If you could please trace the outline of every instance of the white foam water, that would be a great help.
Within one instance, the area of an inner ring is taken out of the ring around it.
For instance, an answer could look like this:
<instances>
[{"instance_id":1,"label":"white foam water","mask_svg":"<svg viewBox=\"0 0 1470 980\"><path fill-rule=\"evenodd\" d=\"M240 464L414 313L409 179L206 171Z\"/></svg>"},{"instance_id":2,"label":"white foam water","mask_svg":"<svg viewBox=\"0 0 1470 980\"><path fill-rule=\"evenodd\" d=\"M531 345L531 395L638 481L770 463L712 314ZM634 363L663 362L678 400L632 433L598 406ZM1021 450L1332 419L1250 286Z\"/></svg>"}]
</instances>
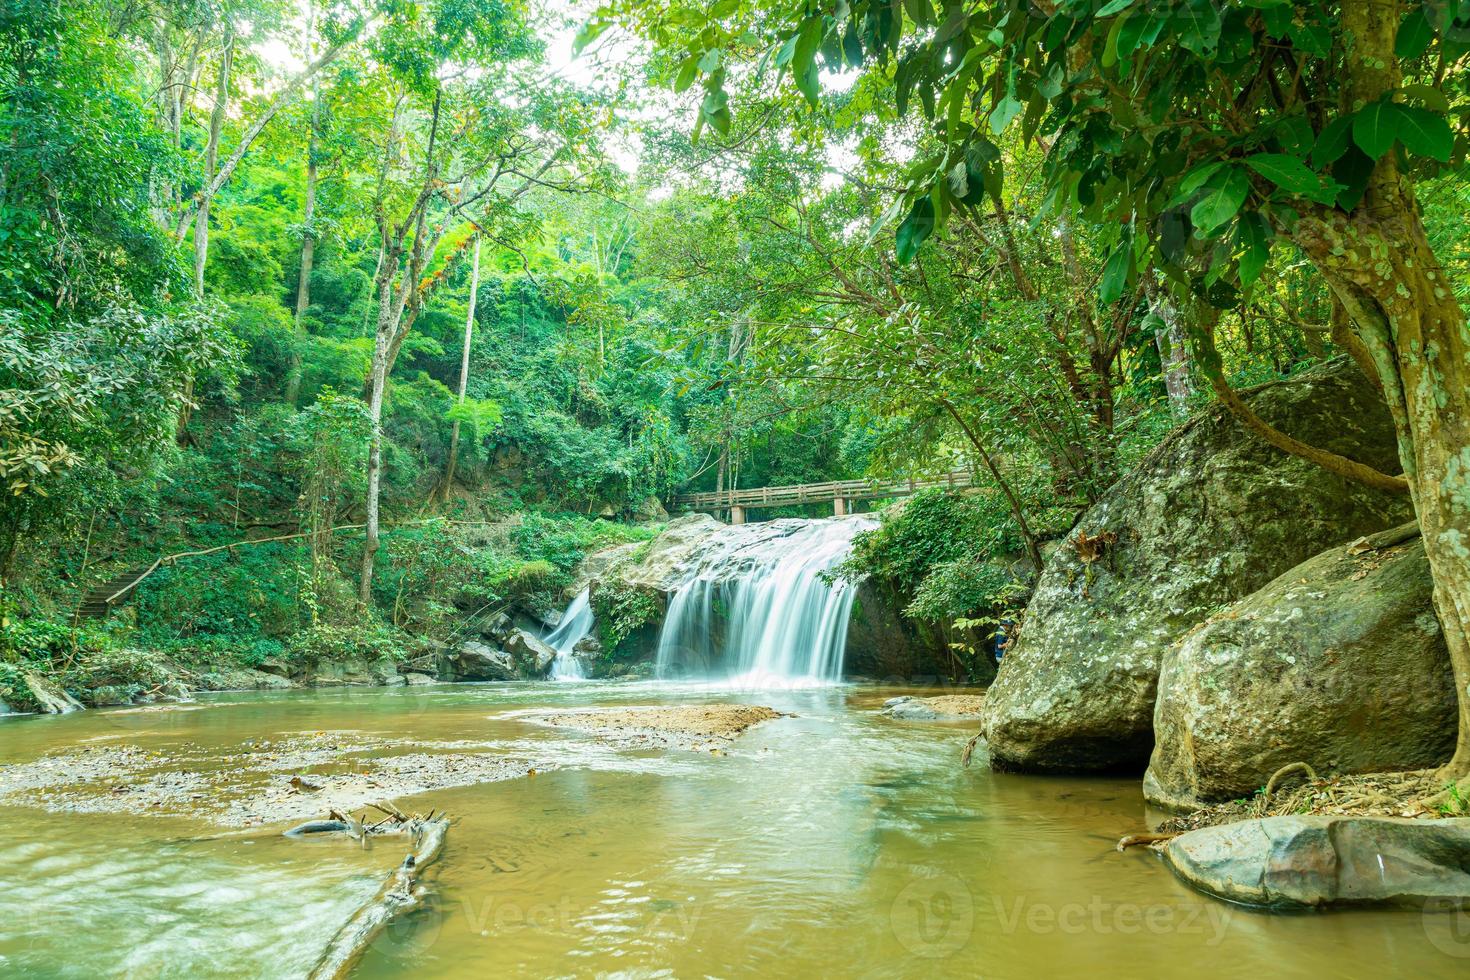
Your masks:
<instances>
[{"instance_id":1,"label":"white foam water","mask_svg":"<svg viewBox=\"0 0 1470 980\"><path fill-rule=\"evenodd\" d=\"M854 535L877 525L867 517L849 517L824 520L780 520L732 527L696 555L683 570L683 580L670 599L659 642L656 665L659 678L701 677L735 686L756 688L821 686L841 681L848 623L856 588L855 583L823 577L850 553Z\"/></svg>"},{"instance_id":2,"label":"white foam water","mask_svg":"<svg viewBox=\"0 0 1470 980\"><path fill-rule=\"evenodd\" d=\"M545 638L545 642L556 650L556 656L550 675L552 680L583 680L585 676L582 666L574 655L575 645L590 633L594 620L594 616L590 604L590 587L582 590L571 602L563 614L555 630Z\"/></svg>"}]
</instances>

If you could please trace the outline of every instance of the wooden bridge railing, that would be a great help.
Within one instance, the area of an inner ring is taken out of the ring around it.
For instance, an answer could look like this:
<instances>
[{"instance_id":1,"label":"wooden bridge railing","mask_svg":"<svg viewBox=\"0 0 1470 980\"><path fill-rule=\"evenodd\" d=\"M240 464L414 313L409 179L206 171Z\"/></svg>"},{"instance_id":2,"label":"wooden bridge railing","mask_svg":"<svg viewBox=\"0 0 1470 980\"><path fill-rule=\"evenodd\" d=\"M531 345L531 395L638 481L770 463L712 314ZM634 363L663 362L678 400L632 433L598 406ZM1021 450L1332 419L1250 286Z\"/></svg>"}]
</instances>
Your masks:
<instances>
[{"instance_id":1,"label":"wooden bridge railing","mask_svg":"<svg viewBox=\"0 0 1470 980\"><path fill-rule=\"evenodd\" d=\"M958 471L931 478L893 481L873 480L834 481L822 483L706 492L675 495L671 502L674 508L697 511L730 509L736 523L743 523L743 512L751 508L785 506L832 501L839 515L845 512L845 502L910 495L920 490L935 487L969 487L972 479L970 471Z\"/></svg>"}]
</instances>

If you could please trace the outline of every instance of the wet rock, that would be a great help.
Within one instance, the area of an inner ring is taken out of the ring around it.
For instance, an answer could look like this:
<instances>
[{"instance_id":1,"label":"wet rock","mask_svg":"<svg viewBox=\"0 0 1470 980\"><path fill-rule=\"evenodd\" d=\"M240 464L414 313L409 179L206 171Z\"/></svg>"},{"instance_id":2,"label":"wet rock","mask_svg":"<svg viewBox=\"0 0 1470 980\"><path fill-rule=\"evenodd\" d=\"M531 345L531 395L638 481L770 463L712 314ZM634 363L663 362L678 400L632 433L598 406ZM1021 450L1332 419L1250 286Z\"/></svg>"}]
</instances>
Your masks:
<instances>
[{"instance_id":1,"label":"wet rock","mask_svg":"<svg viewBox=\"0 0 1470 980\"><path fill-rule=\"evenodd\" d=\"M447 656L448 669L453 679L475 681L506 681L516 679L516 667L513 659L509 653L474 641L469 641L462 644Z\"/></svg>"},{"instance_id":2,"label":"wet rock","mask_svg":"<svg viewBox=\"0 0 1470 980\"><path fill-rule=\"evenodd\" d=\"M544 678L549 672L556 657L556 651L546 643L525 630L516 630L506 640L505 649L515 660L518 672L521 676L536 679Z\"/></svg>"},{"instance_id":3,"label":"wet rock","mask_svg":"<svg viewBox=\"0 0 1470 980\"><path fill-rule=\"evenodd\" d=\"M1344 816L1279 816L1199 829L1172 839L1164 850L1166 861L1184 881L1201 891L1232 902L1281 908L1403 903L1421 908L1427 900L1470 901L1470 819L1419 820Z\"/></svg>"},{"instance_id":4,"label":"wet rock","mask_svg":"<svg viewBox=\"0 0 1470 980\"><path fill-rule=\"evenodd\" d=\"M275 690L286 689L296 686L290 679L273 672L249 668L233 669L207 672L199 676L197 683L200 689L213 691L236 690Z\"/></svg>"},{"instance_id":5,"label":"wet rock","mask_svg":"<svg viewBox=\"0 0 1470 980\"><path fill-rule=\"evenodd\" d=\"M413 672L409 672L404 675L405 682L409 686L424 686L436 684L436 680L432 677L423 673Z\"/></svg>"},{"instance_id":6,"label":"wet rock","mask_svg":"<svg viewBox=\"0 0 1470 980\"><path fill-rule=\"evenodd\" d=\"M669 519L669 515L662 503L656 496L649 496L635 506L632 510L632 516L635 522L642 523L660 523L665 522Z\"/></svg>"},{"instance_id":7,"label":"wet rock","mask_svg":"<svg viewBox=\"0 0 1470 980\"><path fill-rule=\"evenodd\" d=\"M1408 498L1354 484L1302 459L1288 456L1246 431L1222 406L1214 406L1172 433L1131 473L1119 480L1083 517L1046 564L1015 647L1004 659L990 692L984 721L994 766L1007 769L1069 771L1144 768L1153 744L1152 722L1160 661L1166 648L1222 605L1239 600L1302 561L1334 545L1404 522L1410 517ZM1309 443L1359 460L1386 472L1399 472L1392 421L1380 397L1355 364L1340 358L1292 378L1244 392L1249 405L1268 422Z\"/></svg>"},{"instance_id":8,"label":"wet rock","mask_svg":"<svg viewBox=\"0 0 1470 980\"><path fill-rule=\"evenodd\" d=\"M23 681L30 696L37 706L40 712L50 714L63 714L84 709L83 705L58 685L37 673L27 672L23 677Z\"/></svg>"},{"instance_id":9,"label":"wet rock","mask_svg":"<svg viewBox=\"0 0 1470 980\"><path fill-rule=\"evenodd\" d=\"M905 617L902 611L908 600L890 583L867 579L859 584L850 613L846 639L845 672L897 685L910 684L921 685L952 677L953 659L942 627Z\"/></svg>"},{"instance_id":10,"label":"wet rock","mask_svg":"<svg viewBox=\"0 0 1470 980\"><path fill-rule=\"evenodd\" d=\"M127 686L107 685L91 689L84 693L93 706L101 707L129 705L133 703L133 689Z\"/></svg>"},{"instance_id":11,"label":"wet rock","mask_svg":"<svg viewBox=\"0 0 1470 980\"><path fill-rule=\"evenodd\" d=\"M709 514L691 514L671 521L660 534L649 542L626 545L589 557L595 569L600 556L607 555L609 569L616 567L620 583L632 586L648 588L665 593L673 591L679 583L684 565L713 538L726 532L729 528ZM622 561L636 554L637 561Z\"/></svg>"},{"instance_id":12,"label":"wet rock","mask_svg":"<svg viewBox=\"0 0 1470 980\"><path fill-rule=\"evenodd\" d=\"M907 696L892 698L885 702L880 714L894 718L906 720L957 720L980 717L984 704L984 696L979 694L966 695L945 695L926 698Z\"/></svg>"},{"instance_id":13,"label":"wet rock","mask_svg":"<svg viewBox=\"0 0 1470 980\"><path fill-rule=\"evenodd\" d=\"M506 611L498 612L481 623L479 627L480 636L500 643L513 627L511 617Z\"/></svg>"},{"instance_id":14,"label":"wet rock","mask_svg":"<svg viewBox=\"0 0 1470 980\"><path fill-rule=\"evenodd\" d=\"M573 658L581 665L585 676L592 676L593 669L598 663L603 653L603 646L599 638L595 635L590 635L577 642L573 649Z\"/></svg>"},{"instance_id":15,"label":"wet rock","mask_svg":"<svg viewBox=\"0 0 1470 980\"><path fill-rule=\"evenodd\" d=\"M1163 657L1154 722L1156 744L1144 784L1146 797L1166 807L1192 808L1249 795L1283 765L1305 761L1320 775L1428 768L1441 764L1452 755L1456 738L1454 682L1448 654L1432 605L1433 583L1421 540L1417 539L1394 548L1353 554L1353 547L1336 547L1297 566L1193 631Z\"/></svg>"}]
</instances>

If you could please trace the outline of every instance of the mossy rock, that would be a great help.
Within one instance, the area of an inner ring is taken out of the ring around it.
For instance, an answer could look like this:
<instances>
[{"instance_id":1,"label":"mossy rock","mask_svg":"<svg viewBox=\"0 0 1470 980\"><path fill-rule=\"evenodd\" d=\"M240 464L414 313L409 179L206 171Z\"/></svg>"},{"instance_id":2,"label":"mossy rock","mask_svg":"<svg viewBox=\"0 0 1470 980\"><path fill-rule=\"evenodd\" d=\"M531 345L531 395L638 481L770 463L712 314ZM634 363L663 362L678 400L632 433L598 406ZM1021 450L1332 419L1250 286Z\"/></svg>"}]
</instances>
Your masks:
<instances>
[{"instance_id":1,"label":"mossy rock","mask_svg":"<svg viewBox=\"0 0 1470 980\"><path fill-rule=\"evenodd\" d=\"M1256 590L1300 562L1334 545L1402 523L1412 515L1407 497L1367 488L1279 450L1249 432L1218 404L1174 431L1131 473L1119 480L1075 525L1067 541L1050 556L1027 611L1021 637L1003 662L989 696L985 724L992 764L998 768L1037 771L1143 770L1153 746L1153 714L1160 662L1166 648L1211 614ZM1247 402L1265 420L1303 442L1353 458L1390 474L1400 471L1393 425L1382 399L1356 365L1342 357L1296 376L1244 392ZM1101 555L1089 561L1077 542L1077 533L1104 541Z\"/></svg>"}]
</instances>

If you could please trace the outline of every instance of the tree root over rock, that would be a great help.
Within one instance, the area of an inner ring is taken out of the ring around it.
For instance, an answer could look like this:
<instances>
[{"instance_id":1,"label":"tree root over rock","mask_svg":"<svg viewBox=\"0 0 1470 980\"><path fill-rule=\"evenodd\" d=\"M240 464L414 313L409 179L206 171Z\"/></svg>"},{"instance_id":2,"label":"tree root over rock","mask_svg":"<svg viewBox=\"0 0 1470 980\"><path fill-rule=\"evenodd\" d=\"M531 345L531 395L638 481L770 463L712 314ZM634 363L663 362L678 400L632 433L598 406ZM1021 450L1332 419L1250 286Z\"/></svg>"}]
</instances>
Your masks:
<instances>
[{"instance_id":1,"label":"tree root over rock","mask_svg":"<svg viewBox=\"0 0 1470 980\"><path fill-rule=\"evenodd\" d=\"M418 882L422 870L439 857L450 821L447 816L408 817L389 804L375 807L413 836L414 847L384 884L375 897L357 911L333 938L308 976L313 980L335 980L346 977L370 945L392 920L420 906L428 890Z\"/></svg>"},{"instance_id":2,"label":"tree root over rock","mask_svg":"<svg viewBox=\"0 0 1470 980\"><path fill-rule=\"evenodd\" d=\"M1294 763L1278 770L1256 796L1210 806L1163 821L1157 829L1161 832L1182 832L1244 820L1283 815L1352 815L1430 818L1470 816L1470 800L1456 783L1449 786L1430 769L1400 772L1320 777L1304 763ZM1281 787L1282 779L1300 772L1308 778L1290 791Z\"/></svg>"}]
</instances>

